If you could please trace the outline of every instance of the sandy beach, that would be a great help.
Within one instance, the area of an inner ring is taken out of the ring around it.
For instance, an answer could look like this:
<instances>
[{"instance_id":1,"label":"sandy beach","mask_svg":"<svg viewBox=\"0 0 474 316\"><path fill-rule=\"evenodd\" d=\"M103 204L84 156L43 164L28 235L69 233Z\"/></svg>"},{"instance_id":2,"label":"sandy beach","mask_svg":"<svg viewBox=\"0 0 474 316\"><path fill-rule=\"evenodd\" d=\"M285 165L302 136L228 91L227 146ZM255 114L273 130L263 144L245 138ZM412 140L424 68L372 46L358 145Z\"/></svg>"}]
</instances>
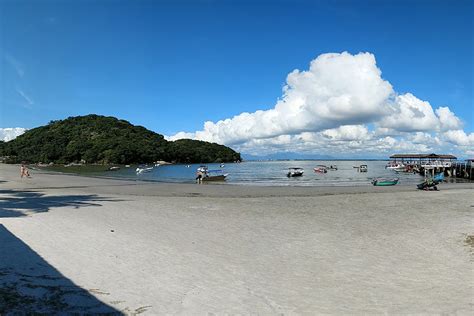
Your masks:
<instances>
[{"instance_id":1,"label":"sandy beach","mask_svg":"<svg viewBox=\"0 0 474 316\"><path fill-rule=\"evenodd\" d=\"M473 314L474 298L474 244L474 183L442 184L438 192L418 191L412 186L315 188L307 187L259 187L152 183L52 174L33 170L31 179L20 179L18 166L0 164L0 315L21 311L138 314L150 315L169 314L204 315L247 314L277 315L325 314Z\"/></svg>"}]
</instances>

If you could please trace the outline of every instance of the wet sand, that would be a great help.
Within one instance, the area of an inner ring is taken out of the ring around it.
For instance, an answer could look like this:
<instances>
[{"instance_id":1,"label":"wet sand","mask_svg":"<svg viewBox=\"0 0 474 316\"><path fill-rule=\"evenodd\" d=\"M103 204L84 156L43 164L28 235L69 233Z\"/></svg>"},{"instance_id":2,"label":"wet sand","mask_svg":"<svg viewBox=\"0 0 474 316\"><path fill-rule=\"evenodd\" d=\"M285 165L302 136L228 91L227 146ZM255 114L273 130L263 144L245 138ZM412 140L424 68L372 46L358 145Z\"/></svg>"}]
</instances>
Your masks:
<instances>
[{"instance_id":1,"label":"wet sand","mask_svg":"<svg viewBox=\"0 0 474 316\"><path fill-rule=\"evenodd\" d=\"M58 309L83 312L113 312L129 314L302 314L429 313L472 314L474 291L474 251L471 240L474 233L474 184L441 184L439 192L426 192L403 186L387 187L299 188L149 183L32 172L33 179L20 179L18 166L0 165L0 286L16 291L16 298L40 297L28 307L32 311L45 301L40 298L51 292L56 293Z\"/></svg>"}]
</instances>

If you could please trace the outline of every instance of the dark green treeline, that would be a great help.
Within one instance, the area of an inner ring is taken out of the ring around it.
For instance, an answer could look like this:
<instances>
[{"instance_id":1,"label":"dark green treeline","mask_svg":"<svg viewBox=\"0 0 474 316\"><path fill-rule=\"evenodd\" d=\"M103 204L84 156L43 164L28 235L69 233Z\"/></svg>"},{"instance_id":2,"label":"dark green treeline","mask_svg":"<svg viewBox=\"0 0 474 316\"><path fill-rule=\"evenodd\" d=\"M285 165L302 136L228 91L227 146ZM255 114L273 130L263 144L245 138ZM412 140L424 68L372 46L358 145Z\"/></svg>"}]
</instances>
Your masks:
<instances>
[{"instance_id":1,"label":"dark green treeline","mask_svg":"<svg viewBox=\"0 0 474 316\"><path fill-rule=\"evenodd\" d=\"M241 160L240 154L228 147L214 143L186 139L174 141L166 141L164 137L141 126L135 126L124 120L91 114L86 116L71 117L64 120L52 121L47 125L29 130L12 141L6 142L0 142L0 156L8 157L7 162L14 163L25 161L32 163L40 162L45 163L67 163L84 161L88 163L121 164L148 163L161 160L179 163L192 163L227 162Z\"/></svg>"}]
</instances>

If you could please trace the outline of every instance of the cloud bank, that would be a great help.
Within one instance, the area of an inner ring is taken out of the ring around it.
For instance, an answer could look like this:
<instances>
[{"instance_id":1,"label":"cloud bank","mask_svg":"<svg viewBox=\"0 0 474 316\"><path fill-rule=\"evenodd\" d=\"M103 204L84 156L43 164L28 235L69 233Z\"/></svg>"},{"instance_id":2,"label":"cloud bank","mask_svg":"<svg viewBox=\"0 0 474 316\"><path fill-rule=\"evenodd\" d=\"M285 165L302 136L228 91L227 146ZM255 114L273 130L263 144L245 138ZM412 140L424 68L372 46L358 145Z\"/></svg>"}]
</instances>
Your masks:
<instances>
[{"instance_id":1,"label":"cloud bank","mask_svg":"<svg viewBox=\"0 0 474 316\"><path fill-rule=\"evenodd\" d=\"M398 94L389 82L383 79L374 55L369 53L352 54L344 52L323 54L311 61L309 69L304 71L294 70L287 77L282 96L271 110L249 113L245 112L230 118L216 122L206 121L202 130L191 132L180 132L167 138L171 140L189 138L219 143L231 146L239 151L251 154L265 154L283 151L296 151L306 153L318 153L348 155L362 153L369 155L396 152L458 151L462 154L472 155L474 144L474 133L466 134L462 129L462 122L447 106L434 109L429 102L420 99L410 93Z\"/></svg>"},{"instance_id":2,"label":"cloud bank","mask_svg":"<svg viewBox=\"0 0 474 316\"><path fill-rule=\"evenodd\" d=\"M0 128L0 140L5 141L9 141L24 133L27 130L24 128Z\"/></svg>"}]
</instances>

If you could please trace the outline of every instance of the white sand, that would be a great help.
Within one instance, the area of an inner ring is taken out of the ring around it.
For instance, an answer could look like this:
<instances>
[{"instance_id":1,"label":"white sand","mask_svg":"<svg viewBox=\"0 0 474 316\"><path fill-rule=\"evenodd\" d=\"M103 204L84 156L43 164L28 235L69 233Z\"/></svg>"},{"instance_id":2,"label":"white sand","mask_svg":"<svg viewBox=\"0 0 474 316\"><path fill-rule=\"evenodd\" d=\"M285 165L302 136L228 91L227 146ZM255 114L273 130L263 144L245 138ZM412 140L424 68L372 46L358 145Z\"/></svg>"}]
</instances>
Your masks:
<instances>
[{"instance_id":1,"label":"white sand","mask_svg":"<svg viewBox=\"0 0 474 316\"><path fill-rule=\"evenodd\" d=\"M0 226L5 242L0 243L0 287L4 270L3 282L17 278L26 273L36 274L32 262L44 260L39 266L47 266L75 286L90 293L105 304L90 307L89 312L115 310L130 314L142 312L147 315L166 314L304 314L427 313L472 314L474 300L473 248L466 241L467 235L474 235L474 184L442 184L439 192L418 191L410 187L374 188L278 188L242 187L227 185L193 185L155 184L33 173L33 179L19 179L17 167L0 164ZM24 279L19 290L27 288L28 282L41 283L44 279ZM65 297L73 302L77 293Z\"/></svg>"}]
</instances>

